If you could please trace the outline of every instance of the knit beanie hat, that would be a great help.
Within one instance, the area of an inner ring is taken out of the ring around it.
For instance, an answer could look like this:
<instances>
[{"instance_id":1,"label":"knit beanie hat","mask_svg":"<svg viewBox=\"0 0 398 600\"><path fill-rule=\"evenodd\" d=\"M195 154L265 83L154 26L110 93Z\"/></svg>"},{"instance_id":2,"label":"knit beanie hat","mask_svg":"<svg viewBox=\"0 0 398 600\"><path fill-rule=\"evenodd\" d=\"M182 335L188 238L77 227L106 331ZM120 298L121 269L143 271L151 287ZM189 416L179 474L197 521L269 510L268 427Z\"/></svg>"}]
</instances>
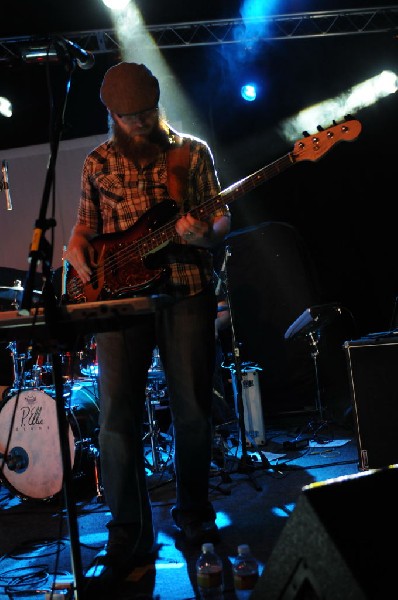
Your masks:
<instances>
[{"instance_id":1,"label":"knit beanie hat","mask_svg":"<svg viewBox=\"0 0 398 600\"><path fill-rule=\"evenodd\" d=\"M104 105L111 111L121 115L136 113L154 108L158 105L160 93L158 80L146 66L141 64L121 62L107 70L103 79L100 91L100 98Z\"/></svg>"}]
</instances>

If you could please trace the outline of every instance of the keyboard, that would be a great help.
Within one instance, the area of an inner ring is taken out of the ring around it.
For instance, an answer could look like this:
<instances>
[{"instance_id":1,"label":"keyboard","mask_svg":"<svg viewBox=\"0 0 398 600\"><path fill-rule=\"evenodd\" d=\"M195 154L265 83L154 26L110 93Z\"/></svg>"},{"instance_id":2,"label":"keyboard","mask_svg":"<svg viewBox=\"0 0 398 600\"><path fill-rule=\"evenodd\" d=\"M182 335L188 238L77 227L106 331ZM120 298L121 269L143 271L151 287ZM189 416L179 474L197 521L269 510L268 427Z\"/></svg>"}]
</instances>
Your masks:
<instances>
[{"instance_id":1,"label":"keyboard","mask_svg":"<svg viewBox=\"0 0 398 600\"><path fill-rule=\"evenodd\" d=\"M77 336L115 330L127 326L139 315L152 313L165 306L171 302L171 297L164 294L156 295L131 297L112 300L63 305L56 308L51 318L46 318L44 308L40 307L31 310L29 315L20 315L17 310L0 312L0 341L24 340L45 341L50 339L68 343Z\"/></svg>"}]
</instances>

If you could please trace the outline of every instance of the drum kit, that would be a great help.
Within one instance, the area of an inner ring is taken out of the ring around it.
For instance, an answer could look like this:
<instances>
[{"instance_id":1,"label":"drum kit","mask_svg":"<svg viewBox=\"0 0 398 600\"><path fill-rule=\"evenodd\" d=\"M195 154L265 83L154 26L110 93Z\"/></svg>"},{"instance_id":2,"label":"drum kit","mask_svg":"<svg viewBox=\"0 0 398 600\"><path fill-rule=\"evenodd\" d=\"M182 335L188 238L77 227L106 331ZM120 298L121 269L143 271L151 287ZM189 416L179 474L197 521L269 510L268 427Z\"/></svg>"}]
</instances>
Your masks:
<instances>
[{"instance_id":1,"label":"drum kit","mask_svg":"<svg viewBox=\"0 0 398 600\"><path fill-rule=\"evenodd\" d=\"M50 500L58 496L63 484L63 468L59 434L54 377L50 354L40 354L33 359L31 348L22 346L19 342L11 342L8 346L12 354L14 365L14 380L9 388L4 392L0 407L0 479L13 494L24 500ZM98 397L98 386L88 377L74 378L72 370L81 353L75 357L67 353L61 356L63 368L63 397L67 426L73 476L77 491L81 493L94 484L96 488L97 501L102 501L102 490L100 482L100 473L98 439L99 404Z\"/></svg>"},{"instance_id":2,"label":"drum kit","mask_svg":"<svg viewBox=\"0 0 398 600\"><path fill-rule=\"evenodd\" d=\"M24 500L37 500L46 501L57 497L62 488L63 480L63 469L58 427L55 386L51 358L48 354L32 357L32 349L12 341L8 346L13 358L14 368L14 380L0 398L0 481L15 495ZM91 491L94 484L98 502L104 502L100 471L100 457L98 439L99 425L98 372L95 338L91 337L81 353L62 353L64 404L67 421L73 479L79 484L75 490ZM150 444L151 457L145 456L147 473L158 473L164 469L171 456L165 457L166 447L169 437L161 432L157 416L158 411L168 408L166 383L158 352L156 347L148 374L146 393L146 412L144 445Z\"/></svg>"}]
</instances>

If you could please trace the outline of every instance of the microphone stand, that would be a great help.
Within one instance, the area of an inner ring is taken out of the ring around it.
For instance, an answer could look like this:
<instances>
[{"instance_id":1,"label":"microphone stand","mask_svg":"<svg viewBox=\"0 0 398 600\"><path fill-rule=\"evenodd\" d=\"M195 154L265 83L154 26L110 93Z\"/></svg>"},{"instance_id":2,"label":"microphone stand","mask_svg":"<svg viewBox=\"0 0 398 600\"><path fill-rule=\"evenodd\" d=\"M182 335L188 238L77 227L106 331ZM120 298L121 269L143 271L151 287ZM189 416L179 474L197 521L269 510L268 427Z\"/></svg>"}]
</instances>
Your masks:
<instances>
[{"instance_id":1,"label":"microphone stand","mask_svg":"<svg viewBox=\"0 0 398 600\"><path fill-rule=\"evenodd\" d=\"M253 486L257 491L261 491L262 489L253 476L253 472L256 470L257 466L247 452L245 419L244 410L244 406L242 394L243 381L239 346L236 340L235 329L234 316L228 284L227 269L225 269L224 276L224 282L226 298L230 313L233 360L235 375L236 403L237 406L239 430L240 434L241 452L237 472L247 475ZM263 468L272 468L268 460L261 451L258 450L262 463ZM230 248L226 245L225 252L225 265L232 254Z\"/></svg>"},{"instance_id":2,"label":"microphone stand","mask_svg":"<svg viewBox=\"0 0 398 600\"><path fill-rule=\"evenodd\" d=\"M66 332L62 332L57 324L58 316L56 298L51 280L52 246L44 237L45 232L56 225L55 220L46 218L50 194L54 184L55 174L55 168L67 98L70 87L71 78L75 65L73 58L66 56L66 82L61 99L60 110L56 111L50 142L50 157L48 163L44 190L38 219L35 224L29 255L29 269L24 287L24 291L19 314L29 316L32 306L32 297L37 265L42 264L44 285L43 290L43 296L45 320L54 336L55 344L52 355L58 424L63 470L63 490L68 517L68 521L71 549L71 558L74 581L74 600L81 600L83 579L76 511L76 507L72 491L72 472L66 414L64 406L62 368L62 361L57 346L57 342L65 342Z\"/></svg>"}]
</instances>

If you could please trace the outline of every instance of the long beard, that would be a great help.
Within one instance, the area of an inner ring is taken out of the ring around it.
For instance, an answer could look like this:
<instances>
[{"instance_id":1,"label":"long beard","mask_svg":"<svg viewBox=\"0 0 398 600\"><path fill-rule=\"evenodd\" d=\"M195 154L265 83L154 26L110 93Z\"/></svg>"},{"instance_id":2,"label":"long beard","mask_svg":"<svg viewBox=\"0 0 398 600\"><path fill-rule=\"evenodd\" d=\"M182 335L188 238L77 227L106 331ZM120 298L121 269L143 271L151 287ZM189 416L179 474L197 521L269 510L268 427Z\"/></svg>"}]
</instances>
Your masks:
<instances>
[{"instance_id":1,"label":"long beard","mask_svg":"<svg viewBox=\"0 0 398 600\"><path fill-rule=\"evenodd\" d=\"M116 149L127 158L137 163L142 162L149 163L155 160L161 152L169 146L168 132L159 122L149 134L131 137L122 130L116 122L112 120L111 127L113 143Z\"/></svg>"}]
</instances>

